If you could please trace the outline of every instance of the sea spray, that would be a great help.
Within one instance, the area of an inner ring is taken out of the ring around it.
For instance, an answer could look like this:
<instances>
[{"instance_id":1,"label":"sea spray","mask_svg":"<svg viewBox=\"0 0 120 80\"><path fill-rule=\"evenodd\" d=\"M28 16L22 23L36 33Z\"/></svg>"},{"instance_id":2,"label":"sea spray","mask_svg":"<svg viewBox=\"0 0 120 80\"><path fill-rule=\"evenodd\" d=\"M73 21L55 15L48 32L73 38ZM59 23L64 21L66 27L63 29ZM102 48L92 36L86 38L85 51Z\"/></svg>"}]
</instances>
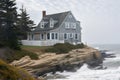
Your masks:
<instances>
[{"instance_id":1,"label":"sea spray","mask_svg":"<svg viewBox=\"0 0 120 80\"><path fill-rule=\"evenodd\" d=\"M83 67L82 65L82 68L78 70L78 71L74 73L68 72L61 73L59 74L63 75L67 77L64 79L53 79L56 80L120 80L120 67L116 68L118 69L113 69L99 70L92 70L88 68L87 67L86 63Z\"/></svg>"}]
</instances>

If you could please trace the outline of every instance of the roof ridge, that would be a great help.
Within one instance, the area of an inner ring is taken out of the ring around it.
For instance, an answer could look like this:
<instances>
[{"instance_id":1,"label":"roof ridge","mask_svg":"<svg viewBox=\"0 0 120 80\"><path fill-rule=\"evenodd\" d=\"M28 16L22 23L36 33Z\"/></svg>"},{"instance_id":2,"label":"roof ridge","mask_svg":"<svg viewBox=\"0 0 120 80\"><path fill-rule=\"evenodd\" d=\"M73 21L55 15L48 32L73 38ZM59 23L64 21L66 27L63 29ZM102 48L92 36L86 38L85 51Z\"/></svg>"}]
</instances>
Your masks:
<instances>
[{"instance_id":1,"label":"roof ridge","mask_svg":"<svg viewBox=\"0 0 120 80\"><path fill-rule=\"evenodd\" d=\"M72 12L70 11L64 11L66 12L62 12L51 14L45 15L48 16L59 14L62 14Z\"/></svg>"}]
</instances>

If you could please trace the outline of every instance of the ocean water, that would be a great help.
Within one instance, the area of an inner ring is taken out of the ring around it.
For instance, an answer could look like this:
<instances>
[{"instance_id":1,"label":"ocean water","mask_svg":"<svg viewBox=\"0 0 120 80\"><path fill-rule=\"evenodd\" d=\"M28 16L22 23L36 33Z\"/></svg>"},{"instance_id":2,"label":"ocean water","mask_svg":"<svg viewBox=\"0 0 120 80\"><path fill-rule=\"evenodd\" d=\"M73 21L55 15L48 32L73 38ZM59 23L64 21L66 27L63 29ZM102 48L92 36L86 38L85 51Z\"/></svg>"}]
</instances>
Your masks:
<instances>
[{"instance_id":1,"label":"ocean water","mask_svg":"<svg viewBox=\"0 0 120 80\"><path fill-rule=\"evenodd\" d=\"M66 76L64 78L50 79L48 80L120 80L120 45L106 44L108 45L91 45L92 47L99 48L101 50L108 50L108 55L109 53L113 53L117 56L114 58L106 58L103 63L103 65L107 67L107 69L101 70L103 69L99 70L92 70L87 67L89 65L85 64L79 69L75 72L67 72L65 71L61 73L59 72L55 73L62 76Z\"/></svg>"}]
</instances>

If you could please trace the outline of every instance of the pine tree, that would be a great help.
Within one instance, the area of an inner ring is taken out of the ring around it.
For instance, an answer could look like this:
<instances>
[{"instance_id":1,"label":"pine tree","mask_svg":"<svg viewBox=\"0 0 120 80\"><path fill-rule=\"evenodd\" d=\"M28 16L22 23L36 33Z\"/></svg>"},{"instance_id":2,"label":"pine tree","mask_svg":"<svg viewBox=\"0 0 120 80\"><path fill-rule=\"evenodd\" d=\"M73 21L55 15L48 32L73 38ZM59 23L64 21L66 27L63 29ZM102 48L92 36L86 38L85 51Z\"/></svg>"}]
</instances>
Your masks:
<instances>
[{"instance_id":1,"label":"pine tree","mask_svg":"<svg viewBox=\"0 0 120 80\"><path fill-rule=\"evenodd\" d=\"M13 49L20 49L20 46L19 48L16 32L16 27L17 13L16 9L18 9L14 6L16 6L15 0L0 0L0 44L7 46Z\"/></svg>"},{"instance_id":2,"label":"pine tree","mask_svg":"<svg viewBox=\"0 0 120 80\"><path fill-rule=\"evenodd\" d=\"M18 35L20 39L27 39L27 32L31 31L32 27L35 25L33 21L31 20L30 19L29 15L27 14L26 9L25 10L22 4L22 8L20 10L21 12L18 17L18 21L19 31L20 31Z\"/></svg>"}]
</instances>

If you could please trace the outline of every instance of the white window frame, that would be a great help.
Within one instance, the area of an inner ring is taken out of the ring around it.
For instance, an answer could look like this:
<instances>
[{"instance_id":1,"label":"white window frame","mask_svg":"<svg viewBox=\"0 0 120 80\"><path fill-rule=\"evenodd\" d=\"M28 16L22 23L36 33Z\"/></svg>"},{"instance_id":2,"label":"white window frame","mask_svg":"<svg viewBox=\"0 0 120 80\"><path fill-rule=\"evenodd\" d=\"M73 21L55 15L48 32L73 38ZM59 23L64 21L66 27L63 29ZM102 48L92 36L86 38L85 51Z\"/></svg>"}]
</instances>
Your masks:
<instances>
[{"instance_id":1,"label":"white window frame","mask_svg":"<svg viewBox=\"0 0 120 80\"><path fill-rule=\"evenodd\" d=\"M50 21L50 28L53 28L54 26L54 21Z\"/></svg>"},{"instance_id":2,"label":"white window frame","mask_svg":"<svg viewBox=\"0 0 120 80\"><path fill-rule=\"evenodd\" d=\"M44 22L41 22L40 24L40 28L44 28Z\"/></svg>"},{"instance_id":3,"label":"white window frame","mask_svg":"<svg viewBox=\"0 0 120 80\"><path fill-rule=\"evenodd\" d=\"M70 28L70 23L69 22L65 22L65 28Z\"/></svg>"},{"instance_id":4,"label":"white window frame","mask_svg":"<svg viewBox=\"0 0 120 80\"><path fill-rule=\"evenodd\" d=\"M64 33L64 40L67 40L68 38L68 34L69 33ZM65 34L66 34L66 38L65 39Z\"/></svg>"},{"instance_id":5,"label":"white window frame","mask_svg":"<svg viewBox=\"0 0 120 80\"><path fill-rule=\"evenodd\" d=\"M53 19L51 17L50 20L49 22L51 23L49 25L51 29L52 28L54 27L54 23L55 23Z\"/></svg>"},{"instance_id":6,"label":"white window frame","mask_svg":"<svg viewBox=\"0 0 120 80\"><path fill-rule=\"evenodd\" d=\"M77 33L74 34L74 39L77 40L79 39L79 34ZM76 37L77 37L77 38L76 39Z\"/></svg>"},{"instance_id":7,"label":"white window frame","mask_svg":"<svg viewBox=\"0 0 120 80\"><path fill-rule=\"evenodd\" d=\"M54 33L55 36L54 36L57 41L58 38L58 33Z\"/></svg>"},{"instance_id":8,"label":"white window frame","mask_svg":"<svg viewBox=\"0 0 120 80\"><path fill-rule=\"evenodd\" d=\"M75 29L76 29L76 23L72 23L72 28Z\"/></svg>"},{"instance_id":9,"label":"white window frame","mask_svg":"<svg viewBox=\"0 0 120 80\"><path fill-rule=\"evenodd\" d=\"M51 33L51 39L54 40L55 38L55 37L54 33Z\"/></svg>"},{"instance_id":10,"label":"white window frame","mask_svg":"<svg viewBox=\"0 0 120 80\"><path fill-rule=\"evenodd\" d=\"M51 34L51 38L50 39L54 40L58 40L59 36L59 34L54 32L52 33ZM57 35L56 36L56 34L57 34Z\"/></svg>"},{"instance_id":11,"label":"white window frame","mask_svg":"<svg viewBox=\"0 0 120 80\"><path fill-rule=\"evenodd\" d=\"M47 33L46 36L47 41L48 40L50 40L50 34L51 33ZM48 39L48 38L49 38L49 39Z\"/></svg>"},{"instance_id":12,"label":"white window frame","mask_svg":"<svg viewBox=\"0 0 120 80\"><path fill-rule=\"evenodd\" d=\"M40 34L40 40L44 40L44 34L42 34L44 33Z\"/></svg>"}]
</instances>

